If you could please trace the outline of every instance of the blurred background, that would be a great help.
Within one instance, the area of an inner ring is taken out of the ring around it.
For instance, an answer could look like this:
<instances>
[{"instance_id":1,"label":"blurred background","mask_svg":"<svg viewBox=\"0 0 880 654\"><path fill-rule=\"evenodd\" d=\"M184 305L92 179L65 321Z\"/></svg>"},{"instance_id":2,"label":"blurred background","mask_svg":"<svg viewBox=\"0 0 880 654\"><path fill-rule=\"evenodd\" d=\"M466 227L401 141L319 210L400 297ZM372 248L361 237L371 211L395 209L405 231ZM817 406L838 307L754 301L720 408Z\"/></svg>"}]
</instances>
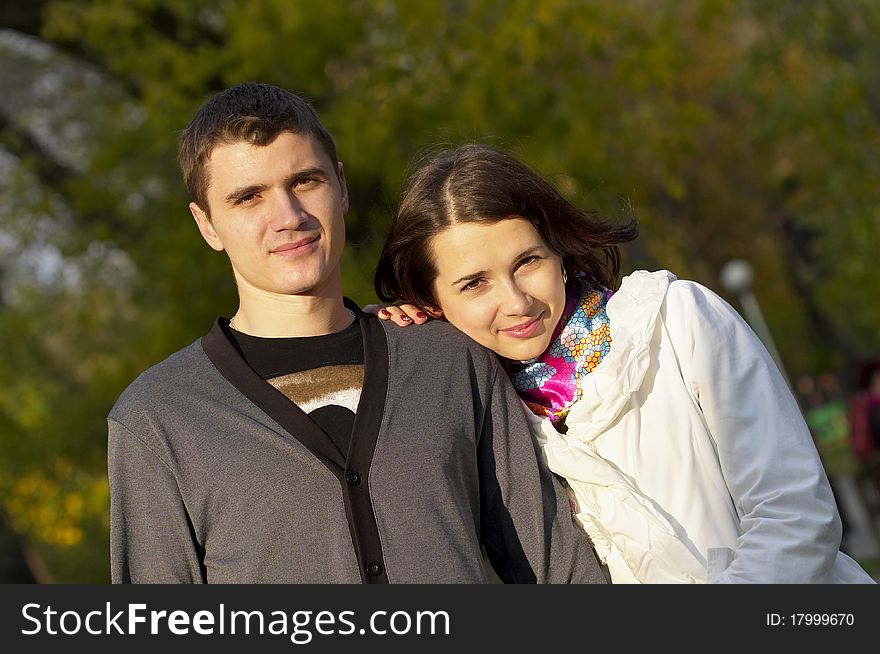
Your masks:
<instances>
[{"instance_id":1,"label":"blurred background","mask_svg":"<svg viewBox=\"0 0 880 654\"><path fill-rule=\"evenodd\" d=\"M344 269L346 293L361 304L375 301L371 286L373 267L409 163L430 146L476 140L512 150L548 178L575 204L614 216L630 203L640 219L641 236L623 251L623 270L666 268L721 292L774 348L805 410L840 504L846 527L844 547L876 575L880 567L877 533L877 425L880 379L870 368L880 345L880 2L772 0L593 1L589 0L292 1L288 0L8 0L0 12L0 582L104 582L109 580L105 417L121 390L141 371L207 332L215 315L232 315L236 296L226 258L204 245L187 210L187 197L175 162L178 136L198 107L215 91L251 79L298 90L312 101L337 142L352 198ZM721 273L732 260L746 277Z\"/></svg>"}]
</instances>

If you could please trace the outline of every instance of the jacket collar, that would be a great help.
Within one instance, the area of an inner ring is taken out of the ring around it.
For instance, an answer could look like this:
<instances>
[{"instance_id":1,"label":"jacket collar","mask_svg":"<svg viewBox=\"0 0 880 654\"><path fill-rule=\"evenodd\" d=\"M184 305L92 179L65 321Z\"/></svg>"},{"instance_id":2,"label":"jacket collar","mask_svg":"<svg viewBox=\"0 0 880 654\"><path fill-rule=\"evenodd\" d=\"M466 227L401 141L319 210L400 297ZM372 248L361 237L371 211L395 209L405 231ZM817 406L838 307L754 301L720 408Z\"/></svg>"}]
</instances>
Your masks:
<instances>
[{"instance_id":1,"label":"jacket collar","mask_svg":"<svg viewBox=\"0 0 880 654\"><path fill-rule=\"evenodd\" d=\"M592 441L606 429L622 412L628 404L631 395L640 388L650 365L650 346L669 286L677 277L665 270L651 272L642 270L634 272L623 279L621 285L608 302L606 308L610 323L611 348L600 364L583 379L583 397L572 408L567 419L568 434L583 441Z\"/></svg>"},{"instance_id":2,"label":"jacket collar","mask_svg":"<svg viewBox=\"0 0 880 654\"><path fill-rule=\"evenodd\" d=\"M378 435L383 415L388 379L387 342L384 331L375 317L364 314L352 300L344 298L344 305L354 313L360 325L364 346L364 382L356 414L349 453L342 453L336 448L331 438L301 409L257 374L245 361L229 333L229 319L217 317L210 332L201 339L202 347L216 369L233 386L280 425L290 438L298 440L342 481L347 462L354 460L363 467L368 467Z\"/></svg>"}]
</instances>

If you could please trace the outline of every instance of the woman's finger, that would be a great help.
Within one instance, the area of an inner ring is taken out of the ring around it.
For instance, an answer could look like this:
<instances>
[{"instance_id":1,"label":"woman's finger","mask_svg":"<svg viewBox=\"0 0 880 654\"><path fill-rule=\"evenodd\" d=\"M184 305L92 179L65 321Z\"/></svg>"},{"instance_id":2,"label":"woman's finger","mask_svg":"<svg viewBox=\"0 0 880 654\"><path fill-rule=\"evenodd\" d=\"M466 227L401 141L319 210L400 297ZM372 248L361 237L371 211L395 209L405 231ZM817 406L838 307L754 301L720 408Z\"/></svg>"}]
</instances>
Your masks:
<instances>
[{"instance_id":1,"label":"woman's finger","mask_svg":"<svg viewBox=\"0 0 880 654\"><path fill-rule=\"evenodd\" d=\"M365 305L362 310L366 313L374 315L383 320L390 320L400 326L407 326L411 324L417 324L421 325L430 320L430 316L414 305L406 303L399 305L393 305L373 304Z\"/></svg>"},{"instance_id":2,"label":"woman's finger","mask_svg":"<svg viewBox=\"0 0 880 654\"><path fill-rule=\"evenodd\" d=\"M414 305L410 304L402 304L397 307L410 318L415 324L424 324L430 317L420 309Z\"/></svg>"},{"instance_id":3,"label":"woman's finger","mask_svg":"<svg viewBox=\"0 0 880 654\"><path fill-rule=\"evenodd\" d=\"M404 327L409 325L413 322L410 316L398 306L390 305L380 310L379 317L392 320L396 324Z\"/></svg>"}]
</instances>

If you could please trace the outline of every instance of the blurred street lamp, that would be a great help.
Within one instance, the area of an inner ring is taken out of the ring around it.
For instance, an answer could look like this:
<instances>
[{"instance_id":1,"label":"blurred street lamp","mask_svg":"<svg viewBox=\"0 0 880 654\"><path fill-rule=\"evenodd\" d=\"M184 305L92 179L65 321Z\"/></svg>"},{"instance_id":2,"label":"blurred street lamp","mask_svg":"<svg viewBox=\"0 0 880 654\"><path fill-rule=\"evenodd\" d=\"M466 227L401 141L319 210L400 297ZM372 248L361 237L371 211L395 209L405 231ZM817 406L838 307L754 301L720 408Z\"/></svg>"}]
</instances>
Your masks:
<instances>
[{"instance_id":1,"label":"blurred street lamp","mask_svg":"<svg viewBox=\"0 0 880 654\"><path fill-rule=\"evenodd\" d=\"M763 343L773 359L790 389L792 389L792 385L781 359L756 297L752 291L752 287L754 280L754 270L750 263L741 259L728 261L722 268L720 277L721 283L726 290L737 295L744 312L746 319Z\"/></svg>"}]
</instances>

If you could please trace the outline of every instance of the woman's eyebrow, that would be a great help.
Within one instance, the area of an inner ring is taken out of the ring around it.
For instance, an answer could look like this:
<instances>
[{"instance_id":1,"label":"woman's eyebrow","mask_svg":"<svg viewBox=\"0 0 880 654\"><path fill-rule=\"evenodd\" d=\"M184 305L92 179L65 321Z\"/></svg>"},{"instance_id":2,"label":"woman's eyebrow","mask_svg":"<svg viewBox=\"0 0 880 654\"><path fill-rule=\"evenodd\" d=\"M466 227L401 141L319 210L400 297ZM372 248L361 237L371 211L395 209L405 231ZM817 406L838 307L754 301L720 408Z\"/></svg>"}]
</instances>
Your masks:
<instances>
[{"instance_id":1,"label":"woman's eyebrow","mask_svg":"<svg viewBox=\"0 0 880 654\"><path fill-rule=\"evenodd\" d=\"M523 251L514 257L514 261L518 261L524 258L532 255L542 250L545 246L541 245L535 245ZM450 286L454 286L465 281L470 281L476 278L486 275L487 271L483 270L463 276L451 283Z\"/></svg>"},{"instance_id":2,"label":"woman's eyebrow","mask_svg":"<svg viewBox=\"0 0 880 654\"><path fill-rule=\"evenodd\" d=\"M472 273L468 275L463 276L451 283L450 286L454 286L464 281L470 281L477 278L485 275L488 271L477 271L479 272Z\"/></svg>"},{"instance_id":3,"label":"woman's eyebrow","mask_svg":"<svg viewBox=\"0 0 880 654\"><path fill-rule=\"evenodd\" d=\"M544 246L540 245L536 245L523 251L514 258L515 262L516 261L520 260L528 256L530 256L543 249Z\"/></svg>"}]
</instances>

